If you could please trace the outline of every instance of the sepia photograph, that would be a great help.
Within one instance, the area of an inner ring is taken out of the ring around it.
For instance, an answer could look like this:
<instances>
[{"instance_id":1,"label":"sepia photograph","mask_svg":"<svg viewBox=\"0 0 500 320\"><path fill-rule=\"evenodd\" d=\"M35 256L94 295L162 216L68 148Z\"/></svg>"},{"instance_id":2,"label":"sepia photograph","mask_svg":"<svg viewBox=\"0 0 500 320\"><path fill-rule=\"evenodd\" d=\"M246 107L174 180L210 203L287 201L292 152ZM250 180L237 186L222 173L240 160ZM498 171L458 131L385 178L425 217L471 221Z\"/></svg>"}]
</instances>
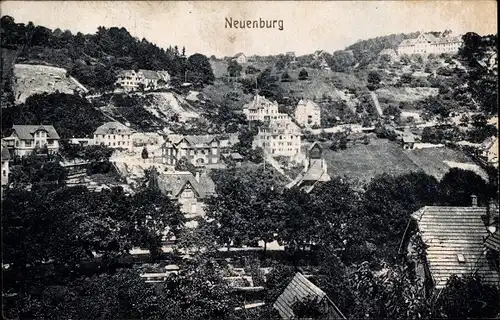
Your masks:
<instances>
[{"instance_id":1,"label":"sepia photograph","mask_svg":"<svg viewBox=\"0 0 500 320\"><path fill-rule=\"evenodd\" d=\"M500 319L500 240L498 150L498 45L497 2L493 0L383 1L0 1L1 53L1 199L2 319L286 320L291 319Z\"/></svg>"}]
</instances>

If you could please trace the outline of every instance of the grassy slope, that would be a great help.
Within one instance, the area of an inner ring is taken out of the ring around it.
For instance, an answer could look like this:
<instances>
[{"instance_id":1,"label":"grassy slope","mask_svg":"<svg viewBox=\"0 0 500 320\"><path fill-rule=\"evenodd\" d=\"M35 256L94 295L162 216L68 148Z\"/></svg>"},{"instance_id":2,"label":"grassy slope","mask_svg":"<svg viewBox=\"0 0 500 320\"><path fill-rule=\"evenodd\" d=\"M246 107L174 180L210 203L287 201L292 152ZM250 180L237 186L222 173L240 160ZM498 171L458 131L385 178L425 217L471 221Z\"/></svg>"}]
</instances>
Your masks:
<instances>
[{"instance_id":1,"label":"grassy slope","mask_svg":"<svg viewBox=\"0 0 500 320\"><path fill-rule=\"evenodd\" d=\"M323 157L327 161L329 174L333 176L344 176L364 181L368 181L377 174L386 173L393 175L397 175L415 171L422 170L428 174L440 179L450 168L444 161L456 162L473 164L472 160L462 153L448 148L413 150L403 150L397 143L379 139L372 139L369 145L358 144L353 146L350 146L345 150L333 152L326 147L323 152Z\"/></svg>"}]
</instances>

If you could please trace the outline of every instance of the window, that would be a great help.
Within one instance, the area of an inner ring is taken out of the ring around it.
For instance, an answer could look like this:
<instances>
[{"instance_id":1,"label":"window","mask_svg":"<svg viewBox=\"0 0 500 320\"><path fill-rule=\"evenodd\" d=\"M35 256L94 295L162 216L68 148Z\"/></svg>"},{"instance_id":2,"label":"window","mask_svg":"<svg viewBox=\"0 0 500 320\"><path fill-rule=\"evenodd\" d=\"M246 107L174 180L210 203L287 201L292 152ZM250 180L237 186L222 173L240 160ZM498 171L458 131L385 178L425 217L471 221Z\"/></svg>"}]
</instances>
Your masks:
<instances>
[{"instance_id":1,"label":"window","mask_svg":"<svg viewBox=\"0 0 500 320\"><path fill-rule=\"evenodd\" d=\"M46 141L48 142L48 145L52 145L55 143L53 142L55 141L51 140Z\"/></svg>"},{"instance_id":2,"label":"window","mask_svg":"<svg viewBox=\"0 0 500 320\"><path fill-rule=\"evenodd\" d=\"M27 147L31 147L32 145L31 141L25 141L25 146Z\"/></svg>"}]
</instances>

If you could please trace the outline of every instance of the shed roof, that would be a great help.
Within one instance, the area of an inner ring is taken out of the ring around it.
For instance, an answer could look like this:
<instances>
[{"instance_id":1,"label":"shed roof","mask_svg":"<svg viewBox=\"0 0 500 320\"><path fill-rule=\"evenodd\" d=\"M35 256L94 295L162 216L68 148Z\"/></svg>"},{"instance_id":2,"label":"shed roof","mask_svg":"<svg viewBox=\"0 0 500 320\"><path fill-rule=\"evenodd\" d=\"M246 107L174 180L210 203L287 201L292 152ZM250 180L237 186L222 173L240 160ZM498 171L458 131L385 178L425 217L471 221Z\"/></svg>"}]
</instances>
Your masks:
<instances>
[{"instance_id":1,"label":"shed roof","mask_svg":"<svg viewBox=\"0 0 500 320\"><path fill-rule=\"evenodd\" d=\"M19 138L19 139L26 140L33 140L34 138L34 133L39 130L43 130L47 132L47 137L50 139L60 139L59 135L55 129L52 125L13 125L13 129Z\"/></svg>"},{"instance_id":2,"label":"shed roof","mask_svg":"<svg viewBox=\"0 0 500 320\"><path fill-rule=\"evenodd\" d=\"M448 279L453 275L476 274L487 284L499 285L499 274L490 268L484 252L484 241L488 233L481 217L487 214L487 207L455 207L427 206L415 212L412 216L417 222L423 242L427 245L426 256L430 272L434 281L436 288L441 288L445 286ZM458 259L462 256L466 259L462 262Z\"/></svg>"},{"instance_id":3,"label":"shed roof","mask_svg":"<svg viewBox=\"0 0 500 320\"><path fill-rule=\"evenodd\" d=\"M303 301L309 297L313 297L317 298L321 301L326 298L329 305L330 305L333 312L332 317L335 319L345 319L344 315L340 311L333 303L323 291L298 272L291 281L273 305L273 306L279 313L283 319L291 319L295 317L292 307L296 300Z\"/></svg>"}]
</instances>

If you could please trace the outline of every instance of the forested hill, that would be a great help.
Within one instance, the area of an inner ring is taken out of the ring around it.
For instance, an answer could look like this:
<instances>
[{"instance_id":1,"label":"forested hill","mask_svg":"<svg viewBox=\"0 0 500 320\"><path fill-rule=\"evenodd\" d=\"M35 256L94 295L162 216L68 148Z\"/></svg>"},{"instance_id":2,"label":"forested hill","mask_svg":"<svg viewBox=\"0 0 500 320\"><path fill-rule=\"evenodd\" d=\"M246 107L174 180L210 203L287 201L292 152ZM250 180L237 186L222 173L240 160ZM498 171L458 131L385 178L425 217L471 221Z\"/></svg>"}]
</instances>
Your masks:
<instances>
[{"instance_id":1,"label":"forested hill","mask_svg":"<svg viewBox=\"0 0 500 320\"><path fill-rule=\"evenodd\" d=\"M386 49L395 49L403 40L417 37L419 33L415 32L416 33L403 34L405 33L386 35L388 36L382 36L365 40L361 40L347 47L345 50L352 50L357 61L361 61L367 58L372 58L376 57L381 50Z\"/></svg>"},{"instance_id":2,"label":"forested hill","mask_svg":"<svg viewBox=\"0 0 500 320\"><path fill-rule=\"evenodd\" d=\"M110 27L112 28L99 27L96 33L85 35L81 33L73 34L68 30L63 31L58 28L54 30L49 29L43 26L35 26L31 21L27 24L15 22L14 18L4 15L1 19L1 38L2 51L20 49L16 62L33 63L44 63L65 68L84 85L96 89L103 89L111 87L115 81L117 72L121 69L135 69L166 70L175 76L183 72L183 62L182 55L184 48L180 49L176 46L165 49L159 47L145 39L140 40L134 37L124 28Z\"/></svg>"}]
</instances>

